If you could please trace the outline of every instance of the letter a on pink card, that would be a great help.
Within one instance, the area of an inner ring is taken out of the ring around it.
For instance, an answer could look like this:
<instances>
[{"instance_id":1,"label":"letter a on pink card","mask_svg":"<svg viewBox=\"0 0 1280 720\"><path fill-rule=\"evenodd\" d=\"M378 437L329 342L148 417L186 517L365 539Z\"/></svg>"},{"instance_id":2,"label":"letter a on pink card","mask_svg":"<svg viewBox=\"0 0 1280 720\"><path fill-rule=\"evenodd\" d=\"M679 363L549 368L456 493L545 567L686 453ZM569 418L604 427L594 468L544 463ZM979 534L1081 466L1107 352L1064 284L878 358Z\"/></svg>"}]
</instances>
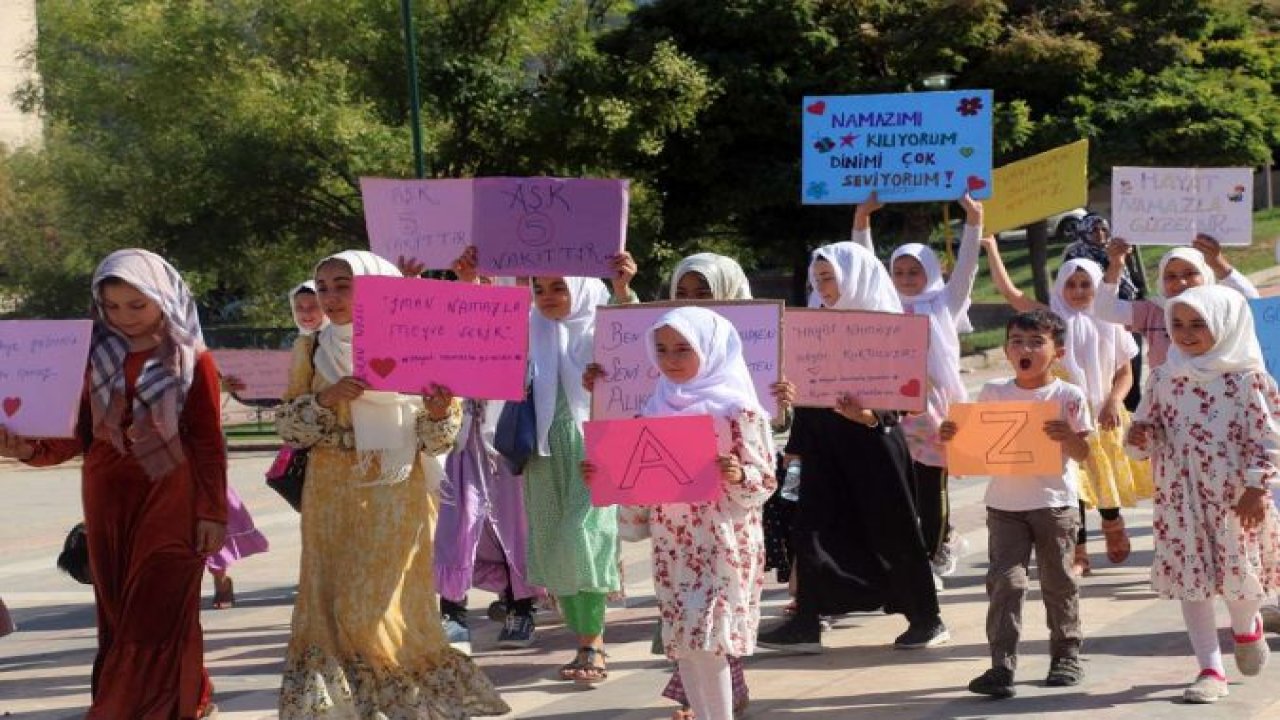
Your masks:
<instances>
[{"instance_id":1,"label":"letter a on pink card","mask_svg":"<svg viewBox=\"0 0 1280 720\"><path fill-rule=\"evenodd\" d=\"M714 424L709 415L596 421L584 423L584 437L587 459L595 465L596 473L591 483L592 503L597 506L711 502L719 498L723 491L717 459L717 443Z\"/></svg>"}]
</instances>

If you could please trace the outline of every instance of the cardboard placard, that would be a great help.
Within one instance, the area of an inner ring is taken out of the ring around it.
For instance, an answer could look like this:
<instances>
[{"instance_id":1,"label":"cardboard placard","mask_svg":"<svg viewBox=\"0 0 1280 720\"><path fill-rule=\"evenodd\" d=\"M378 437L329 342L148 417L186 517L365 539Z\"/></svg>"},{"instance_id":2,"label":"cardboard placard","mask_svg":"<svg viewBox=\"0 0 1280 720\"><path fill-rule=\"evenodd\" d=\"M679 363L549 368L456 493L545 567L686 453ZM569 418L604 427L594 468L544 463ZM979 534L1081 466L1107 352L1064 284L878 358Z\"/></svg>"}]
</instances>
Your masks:
<instances>
[{"instance_id":1,"label":"cardboard placard","mask_svg":"<svg viewBox=\"0 0 1280 720\"><path fill-rule=\"evenodd\" d=\"M922 412L926 406L929 321L928 316L875 312L826 309L786 309L784 316L784 374L797 388L796 406L834 407L842 394L851 393L868 409Z\"/></svg>"},{"instance_id":2,"label":"cardboard placard","mask_svg":"<svg viewBox=\"0 0 1280 720\"><path fill-rule=\"evenodd\" d=\"M1062 473L1064 457L1061 444L1050 439L1044 432L1044 423L1061 417L1060 405L1050 402L993 402L989 403L961 403L950 406L949 419L957 424L957 434L946 446L948 472L954 475L1027 476L1058 475Z\"/></svg>"},{"instance_id":3,"label":"cardboard placard","mask_svg":"<svg viewBox=\"0 0 1280 720\"><path fill-rule=\"evenodd\" d=\"M589 421L583 427L586 458L595 465L596 473L590 485L593 506L714 502L724 493L718 462L718 447L713 418L707 415L683 415L653 418Z\"/></svg>"},{"instance_id":4,"label":"cardboard placard","mask_svg":"<svg viewBox=\"0 0 1280 720\"><path fill-rule=\"evenodd\" d=\"M647 330L668 310L685 305L705 307L725 317L738 331L743 344L743 353L761 405L776 415L777 410L770 386L781 378L781 324L783 305L782 301L747 300L735 301L664 302L600 307L597 312L593 360L605 368L606 376L598 379L592 397L592 418L598 420L636 417L652 394L660 373L651 363L644 343Z\"/></svg>"},{"instance_id":5,"label":"cardboard placard","mask_svg":"<svg viewBox=\"0 0 1280 720\"><path fill-rule=\"evenodd\" d=\"M20 436L38 438L74 438L80 408L93 324L92 320L19 320L0 322L0 424Z\"/></svg>"},{"instance_id":6,"label":"cardboard placard","mask_svg":"<svg viewBox=\"0 0 1280 720\"><path fill-rule=\"evenodd\" d=\"M496 177L492 178L411 180L379 178L360 178L371 250L394 263L401 256L421 262L427 269L448 269L470 244L476 246L480 272L496 276L554 275L605 277L613 275L608 259L624 250L629 206L629 181L615 179L532 177Z\"/></svg>"},{"instance_id":7,"label":"cardboard placard","mask_svg":"<svg viewBox=\"0 0 1280 720\"><path fill-rule=\"evenodd\" d=\"M234 377L245 385L244 390L235 393L239 398L249 400L280 400L287 390L293 352L279 350L216 349L211 351L220 374L225 378Z\"/></svg>"},{"instance_id":8,"label":"cardboard placard","mask_svg":"<svg viewBox=\"0 0 1280 720\"><path fill-rule=\"evenodd\" d=\"M478 399L523 400L529 335L530 294L527 288L494 286L411 278L363 276L355 278L354 332L353 349L355 375L369 382L373 389L419 394L433 383L449 388L455 396Z\"/></svg>"},{"instance_id":9,"label":"cardboard placard","mask_svg":"<svg viewBox=\"0 0 1280 720\"><path fill-rule=\"evenodd\" d=\"M1253 173L1252 168L1172 168L1116 167L1112 169L1112 234L1132 244L1191 245L1197 234L1208 234L1224 246L1244 246L1252 243Z\"/></svg>"},{"instance_id":10,"label":"cardboard placard","mask_svg":"<svg viewBox=\"0 0 1280 720\"><path fill-rule=\"evenodd\" d=\"M809 204L850 204L865 201L873 190L883 202L954 200L968 190L976 200L990 197L992 180L992 121L993 93L989 90L963 90L959 91L805 97L802 104L802 202Z\"/></svg>"},{"instance_id":11,"label":"cardboard placard","mask_svg":"<svg viewBox=\"0 0 1280 720\"><path fill-rule=\"evenodd\" d=\"M1087 205L1088 196L1087 168L1089 144L1087 140L1081 140L1009 164L995 169L992 197L984 203L984 231L991 234L1022 227L1060 212Z\"/></svg>"}]
</instances>

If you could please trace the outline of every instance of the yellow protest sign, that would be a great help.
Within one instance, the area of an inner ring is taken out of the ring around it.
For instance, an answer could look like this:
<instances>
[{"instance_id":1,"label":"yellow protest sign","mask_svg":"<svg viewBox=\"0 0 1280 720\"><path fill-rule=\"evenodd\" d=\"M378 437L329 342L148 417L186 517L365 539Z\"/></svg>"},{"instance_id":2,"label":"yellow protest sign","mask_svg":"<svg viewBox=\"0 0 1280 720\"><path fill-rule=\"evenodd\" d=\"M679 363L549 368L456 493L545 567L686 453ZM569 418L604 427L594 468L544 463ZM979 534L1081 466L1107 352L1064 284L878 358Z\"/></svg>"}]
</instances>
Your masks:
<instances>
[{"instance_id":1,"label":"yellow protest sign","mask_svg":"<svg viewBox=\"0 0 1280 720\"><path fill-rule=\"evenodd\" d=\"M996 168L993 173L993 195L985 204L984 228L987 233L995 233L1020 227L1046 218L1056 213L1086 205L1088 191L1087 180L1088 140L1082 140Z\"/></svg>"},{"instance_id":2,"label":"yellow protest sign","mask_svg":"<svg viewBox=\"0 0 1280 720\"><path fill-rule=\"evenodd\" d=\"M1043 430L1045 422L1060 418L1061 410L1058 404L1049 402L1000 402L996 403L960 403L951 405L948 418L957 424L957 433L947 445L947 470L953 475L1029 476L1058 474L1062 472L1063 454L1062 446L1048 437Z\"/></svg>"}]
</instances>

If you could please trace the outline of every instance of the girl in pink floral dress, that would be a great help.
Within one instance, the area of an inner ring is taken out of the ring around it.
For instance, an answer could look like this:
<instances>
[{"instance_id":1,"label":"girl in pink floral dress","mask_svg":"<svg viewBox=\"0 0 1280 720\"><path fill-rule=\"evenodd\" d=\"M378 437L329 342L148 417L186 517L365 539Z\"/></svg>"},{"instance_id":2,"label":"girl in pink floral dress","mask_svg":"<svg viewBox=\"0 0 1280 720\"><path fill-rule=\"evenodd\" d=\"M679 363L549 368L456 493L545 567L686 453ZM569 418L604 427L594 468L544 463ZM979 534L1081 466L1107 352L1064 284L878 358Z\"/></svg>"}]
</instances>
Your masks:
<instances>
[{"instance_id":1,"label":"girl in pink floral dress","mask_svg":"<svg viewBox=\"0 0 1280 720\"><path fill-rule=\"evenodd\" d=\"M1277 477L1277 460L1280 456L1280 393L1265 369L1249 307L1241 293L1219 286L1194 287L1169 300L1164 308L1172 342L1165 363L1153 370L1126 440L1131 455L1152 460L1155 477L1153 588L1164 597L1180 600L1192 647L1202 670L1194 683L1183 692L1185 702L1210 703L1229 693L1216 629L1213 600L1221 595L1231 616L1236 666L1243 676L1258 675L1270 656L1258 610L1266 598L1280 588L1280 520L1267 488Z\"/></svg>"},{"instance_id":2,"label":"girl in pink floral dress","mask_svg":"<svg viewBox=\"0 0 1280 720\"><path fill-rule=\"evenodd\" d=\"M650 358L662 374L643 412L644 416L711 415L716 423L725 493L716 502L652 506L648 522L652 540L655 589L662 621L662 639L667 655L678 663L690 705L698 720L732 720L732 693L728 657L753 655L759 618L759 600L763 584L764 554L761 508L775 488L772 436L766 411L761 407L744 360L738 333L727 319L704 307L681 307L664 314L647 333ZM595 468L584 463L584 477L590 478Z\"/></svg>"}]
</instances>

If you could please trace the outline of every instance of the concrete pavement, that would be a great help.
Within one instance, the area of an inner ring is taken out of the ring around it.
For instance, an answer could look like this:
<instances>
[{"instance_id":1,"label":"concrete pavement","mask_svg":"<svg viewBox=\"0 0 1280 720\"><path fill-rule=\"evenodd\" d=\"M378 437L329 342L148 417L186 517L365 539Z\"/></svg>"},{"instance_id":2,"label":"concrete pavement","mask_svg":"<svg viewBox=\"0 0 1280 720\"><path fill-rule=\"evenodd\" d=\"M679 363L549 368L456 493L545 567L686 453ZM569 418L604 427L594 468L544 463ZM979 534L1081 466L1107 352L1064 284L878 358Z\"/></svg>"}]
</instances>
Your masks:
<instances>
[{"instance_id":1,"label":"concrete pavement","mask_svg":"<svg viewBox=\"0 0 1280 720\"><path fill-rule=\"evenodd\" d=\"M1215 706L1185 706L1175 701L1196 670L1175 603L1157 600L1150 591L1145 565L1151 559L1150 509L1126 510L1135 550L1123 567L1106 563L1093 514L1095 574L1082 584L1086 681L1078 688L1054 689L1039 687L1047 668L1045 620L1037 592L1031 592L1026 611L1019 698L995 702L966 693L966 682L986 667L982 481L954 481L955 523L970 547L940 598L953 641L932 651L894 651L890 643L905 625L900 617L869 614L845 616L824 637L825 655L787 656L763 651L746 662L753 701L744 718L899 719L1072 717L1085 712L1096 720L1143 718L1280 718L1280 689L1276 667L1246 682L1233 672L1232 695ZM65 532L79 517L78 466L38 470L0 463L5 500L0 527L0 591L21 625L19 633L0 640L0 716L49 720L80 717L86 705L94 636L91 592L52 569ZM628 602L610 609L608 630L611 678L596 690L584 690L553 680L554 669L572 653L573 640L549 611L540 613L539 643L526 651L495 651L497 625L483 618L490 595L474 592L471 598L475 655L513 708L512 718L555 718L571 720L656 720L670 716L671 704L658 696L669 675L666 661L648 653L654 614L646 544L623 546ZM232 480L273 544L271 553L248 559L233 569L240 604L232 610L203 612L207 658L225 720L273 719L298 563L297 516L260 481L272 454L253 451L232 456ZM784 586L770 585L764 599L765 624L774 622L787 598ZM968 375L971 386L1003 371L997 367Z\"/></svg>"}]
</instances>

